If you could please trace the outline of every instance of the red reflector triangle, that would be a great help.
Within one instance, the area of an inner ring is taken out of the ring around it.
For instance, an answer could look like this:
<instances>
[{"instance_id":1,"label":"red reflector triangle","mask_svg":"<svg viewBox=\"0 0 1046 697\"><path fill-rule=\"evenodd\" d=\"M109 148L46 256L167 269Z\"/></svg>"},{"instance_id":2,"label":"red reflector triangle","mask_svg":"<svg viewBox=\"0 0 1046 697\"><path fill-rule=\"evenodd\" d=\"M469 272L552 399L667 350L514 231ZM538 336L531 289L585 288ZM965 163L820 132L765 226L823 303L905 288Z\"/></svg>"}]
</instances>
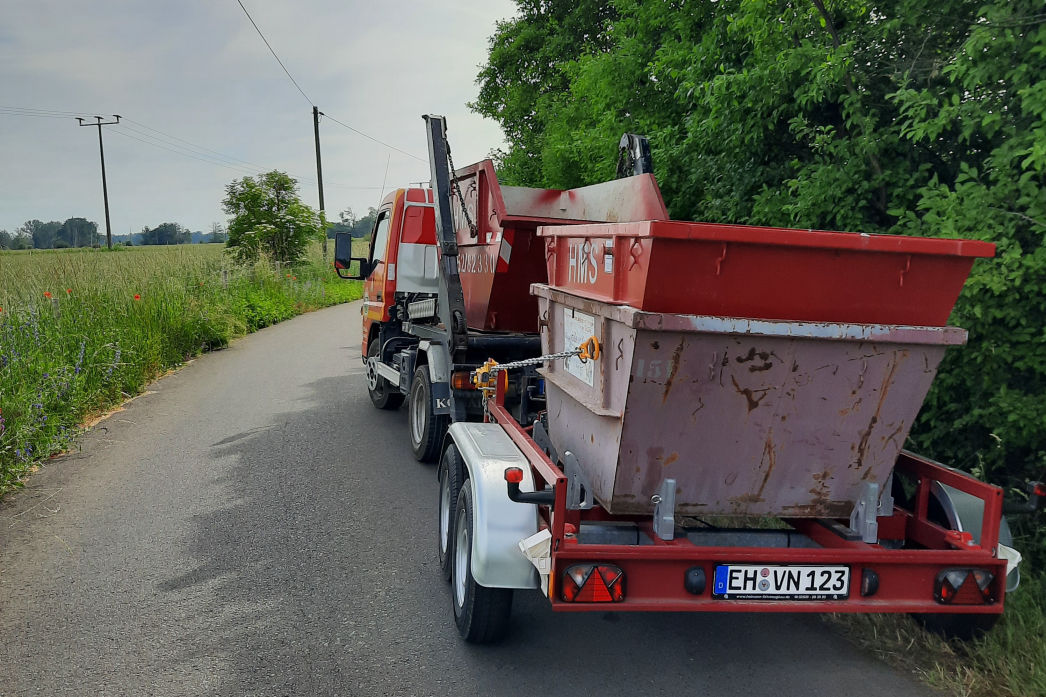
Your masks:
<instances>
[{"instance_id":1,"label":"red reflector triangle","mask_svg":"<svg viewBox=\"0 0 1046 697\"><path fill-rule=\"evenodd\" d=\"M578 594L577 600L584 602L611 602L612 598L609 590L600 573L591 573L584 586Z\"/></svg>"}]
</instances>

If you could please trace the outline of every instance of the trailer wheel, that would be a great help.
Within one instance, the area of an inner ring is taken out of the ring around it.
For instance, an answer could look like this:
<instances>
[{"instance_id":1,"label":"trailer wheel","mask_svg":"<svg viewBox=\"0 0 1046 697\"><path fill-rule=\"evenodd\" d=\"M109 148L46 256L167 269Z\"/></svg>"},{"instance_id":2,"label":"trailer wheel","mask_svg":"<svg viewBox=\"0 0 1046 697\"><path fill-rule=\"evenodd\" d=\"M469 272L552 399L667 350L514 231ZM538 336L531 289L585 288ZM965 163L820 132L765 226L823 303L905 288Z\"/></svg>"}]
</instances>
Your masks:
<instances>
[{"instance_id":1,"label":"trailer wheel","mask_svg":"<svg viewBox=\"0 0 1046 697\"><path fill-rule=\"evenodd\" d=\"M368 342L368 364L367 368L368 390L370 398L375 407L384 410L395 410L403 403L404 395L398 391L398 387L393 386L373 369L370 359L377 360L380 349L380 345L377 340L373 339Z\"/></svg>"},{"instance_id":2,"label":"trailer wheel","mask_svg":"<svg viewBox=\"0 0 1046 697\"><path fill-rule=\"evenodd\" d=\"M963 641L970 641L990 631L999 620L1001 614L961 614L939 613L913 613L912 618L928 631L948 639L955 639ZM930 495L927 519L947 529L952 528L945 513L944 507L935 495Z\"/></svg>"},{"instance_id":3,"label":"trailer wheel","mask_svg":"<svg viewBox=\"0 0 1046 697\"><path fill-rule=\"evenodd\" d=\"M460 455L455 445L451 444L444 452L440 462L438 477L439 484L438 507L438 556L444 579L450 582L453 566L453 528L457 506L457 501L463 478L463 467Z\"/></svg>"},{"instance_id":4,"label":"trailer wheel","mask_svg":"<svg viewBox=\"0 0 1046 697\"><path fill-rule=\"evenodd\" d=\"M1000 618L1000 614L955 614L933 613L931 614L912 614L913 618L928 631L950 639L957 639L963 641L969 641L975 639L991 630Z\"/></svg>"},{"instance_id":5,"label":"trailer wheel","mask_svg":"<svg viewBox=\"0 0 1046 697\"><path fill-rule=\"evenodd\" d=\"M432 388L427 364L417 367L411 387L408 409L409 430L412 450L416 459L420 462L430 462L436 459L444 435L449 425L449 415L437 415L432 412Z\"/></svg>"},{"instance_id":6,"label":"trailer wheel","mask_svg":"<svg viewBox=\"0 0 1046 697\"><path fill-rule=\"evenodd\" d=\"M511 609L512 589L488 588L477 584L472 576L471 557L474 519L472 493L467 481L463 485L458 496L454 529L452 583L452 594L455 620L460 634L466 642L481 644L494 642L504 637L507 632Z\"/></svg>"}]
</instances>

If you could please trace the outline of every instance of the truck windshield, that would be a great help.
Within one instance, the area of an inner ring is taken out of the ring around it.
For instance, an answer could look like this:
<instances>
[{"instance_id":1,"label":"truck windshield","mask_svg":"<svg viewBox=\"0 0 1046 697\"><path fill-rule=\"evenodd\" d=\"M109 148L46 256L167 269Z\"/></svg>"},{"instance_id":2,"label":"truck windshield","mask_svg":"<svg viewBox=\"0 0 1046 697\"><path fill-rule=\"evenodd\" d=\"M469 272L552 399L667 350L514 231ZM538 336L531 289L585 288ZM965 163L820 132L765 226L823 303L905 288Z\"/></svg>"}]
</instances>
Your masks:
<instances>
[{"instance_id":1,"label":"truck windshield","mask_svg":"<svg viewBox=\"0 0 1046 697\"><path fill-rule=\"evenodd\" d=\"M389 230L390 211L386 210L381 212L376 226L372 251L372 262L384 261L386 254Z\"/></svg>"}]
</instances>

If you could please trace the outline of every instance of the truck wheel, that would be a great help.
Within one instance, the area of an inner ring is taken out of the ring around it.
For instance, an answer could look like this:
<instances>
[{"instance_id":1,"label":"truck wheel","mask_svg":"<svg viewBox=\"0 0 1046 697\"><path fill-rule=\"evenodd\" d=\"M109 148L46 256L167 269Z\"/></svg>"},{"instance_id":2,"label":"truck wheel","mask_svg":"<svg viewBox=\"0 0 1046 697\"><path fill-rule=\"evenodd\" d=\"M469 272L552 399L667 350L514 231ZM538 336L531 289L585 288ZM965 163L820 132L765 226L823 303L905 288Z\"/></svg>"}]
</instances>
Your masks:
<instances>
[{"instance_id":1,"label":"truck wheel","mask_svg":"<svg viewBox=\"0 0 1046 697\"><path fill-rule=\"evenodd\" d=\"M458 496L455 519L453 549L452 592L455 620L460 634L465 641L478 644L491 643L503 638L507 632L511 609L512 589L487 588L476 583L472 575L471 558L474 520L474 510L471 491L466 480Z\"/></svg>"},{"instance_id":2,"label":"truck wheel","mask_svg":"<svg viewBox=\"0 0 1046 697\"><path fill-rule=\"evenodd\" d=\"M393 386L375 371L369 359L377 359L380 349L379 343L372 339L368 344L368 364L367 368L368 390L370 398L375 407L384 410L395 410L403 403L404 395L398 391L398 387Z\"/></svg>"},{"instance_id":3,"label":"truck wheel","mask_svg":"<svg viewBox=\"0 0 1046 697\"><path fill-rule=\"evenodd\" d=\"M449 415L434 415L432 408L432 389L428 366L422 365L416 369L411 387L408 414L411 445L415 458L421 462L431 462L437 457L442 440L449 424Z\"/></svg>"},{"instance_id":4,"label":"truck wheel","mask_svg":"<svg viewBox=\"0 0 1046 697\"><path fill-rule=\"evenodd\" d=\"M463 466L460 455L455 445L451 444L444 452L439 468L438 529L438 556L444 579L450 581L453 563L453 526L457 505L457 501L463 478Z\"/></svg>"}]
</instances>

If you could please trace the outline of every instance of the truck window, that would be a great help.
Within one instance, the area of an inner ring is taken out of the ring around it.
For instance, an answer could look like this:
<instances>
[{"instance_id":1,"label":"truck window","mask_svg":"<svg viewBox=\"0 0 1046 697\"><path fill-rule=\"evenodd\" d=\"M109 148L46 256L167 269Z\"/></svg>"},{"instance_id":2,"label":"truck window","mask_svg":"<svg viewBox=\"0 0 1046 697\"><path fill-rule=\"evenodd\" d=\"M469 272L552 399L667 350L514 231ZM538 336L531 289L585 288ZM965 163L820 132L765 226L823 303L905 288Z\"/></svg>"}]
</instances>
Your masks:
<instances>
[{"instance_id":1,"label":"truck window","mask_svg":"<svg viewBox=\"0 0 1046 697\"><path fill-rule=\"evenodd\" d=\"M383 261L385 258L389 232L391 212L388 209L380 213L375 229L371 262Z\"/></svg>"}]
</instances>

